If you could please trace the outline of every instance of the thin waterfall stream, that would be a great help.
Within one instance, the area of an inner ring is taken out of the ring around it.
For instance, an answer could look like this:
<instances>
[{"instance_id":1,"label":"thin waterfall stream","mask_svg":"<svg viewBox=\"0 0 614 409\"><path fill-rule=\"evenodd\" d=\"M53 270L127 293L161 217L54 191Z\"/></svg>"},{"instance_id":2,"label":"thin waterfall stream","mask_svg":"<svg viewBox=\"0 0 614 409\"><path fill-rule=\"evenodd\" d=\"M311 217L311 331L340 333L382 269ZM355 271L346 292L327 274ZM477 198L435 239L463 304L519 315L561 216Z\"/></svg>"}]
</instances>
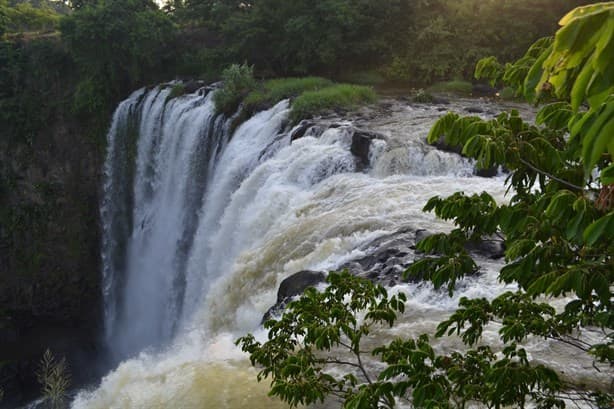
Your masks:
<instances>
[{"instance_id":1,"label":"thin waterfall stream","mask_svg":"<svg viewBox=\"0 0 614 409\"><path fill-rule=\"evenodd\" d=\"M103 226L103 259L106 341L116 366L95 389L80 392L73 403L73 408L270 408L286 406L267 397L268 382L257 384L255 371L233 341L248 332L265 337L260 325L263 316L274 303L280 282L298 271L331 271L374 254L385 239L422 230L447 231L452 226L421 210L429 197L463 191L468 194L488 191L500 202L506 201L503 175L487 178L475 176L472 162L454 153L440 151L424 143L429 128L443 112L437 105L391 102L384 112L347 119L335 118L313 122L300 138L293 138L297 128L288 125L289 100L253 116L232 131L231 120L215 114L212 89L206 87L193 94L170 98L169 86L137 91L117 107L109 132L101 215ZM433 330L439 321L456 308L460 296L492 298L507 288L496 280L500 261L480 257L481 274L461 280L454 298L423 283L403 283L393 274L387 282L392 291L404 291L409 298L406 312L392 334L412 336ZM577 361L541 339L528 348L555 362L553 366L577 375L591 374L590 363ZM363 127L382 136L370 140L367 164L352 152L353 136ZM479 102L486 117L503 109L492 102ZM496 340L497 327L485 331L485 342ZM461 111L468 101L452 102L446 109ZM455 348L461 342L452 340L440 348ZM409 259L415 255L408 245L403 256Z\"/></svg>"}]
</instances>

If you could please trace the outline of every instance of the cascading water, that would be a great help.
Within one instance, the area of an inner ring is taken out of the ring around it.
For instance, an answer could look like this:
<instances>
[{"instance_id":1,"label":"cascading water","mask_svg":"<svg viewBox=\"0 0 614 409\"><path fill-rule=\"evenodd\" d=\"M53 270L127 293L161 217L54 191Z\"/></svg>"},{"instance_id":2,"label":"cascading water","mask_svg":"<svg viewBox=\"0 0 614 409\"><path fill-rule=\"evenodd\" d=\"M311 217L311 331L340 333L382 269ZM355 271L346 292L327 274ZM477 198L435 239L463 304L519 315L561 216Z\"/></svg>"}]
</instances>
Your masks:
<instances>
[{"instance_id":1,"label":"cascading water","mask_svg":"<svg viewBox=\"0 0 614 409\"><path fill-rule=\"evenodd\" d=\"M267 383L258 384L246 357L235 348L233 340L249 331L265 336L259 325L263 315L275 302L278 285L285 277L302 270L332 270L351 260L370 254L372 241L400 230L447 230L451 226L420 210L431 195L448 195L460 190L469 194L486 190L501 201L505 200L502 178L474 178L472 163L456 155L435 150L422 142L430 126L441 113L434 107L398 106L389 114L371 120L366 125L386 136L385 140L372 140L367 171L362 172L351 150L353 129L349 123L338 123L323 132L310 132L293 142L286 126L289 108L287 100L249 119L230 135L228 121L213 114L212 93L188 95L168 100L169 89L139 90L117 108L109 134L102 213L104 227L103 252L108 343L119 359L140 354L121 363L94 391L80 393L72 404L76 408L266 408L285 406L266 397ZM497 262L483 259L481 276L462 280L454 299L423 284L405 284L397 286L410 296L407 312L394 330L397 335L411 336L433 330L437 323L457 305L459 296L491 298L505 289L497 280ZM588 363L559 359L559 367L581 374ZM542 341L531 348L548 356L550 345ZM485 340L496 338L496 328L486 330Z\"/></svg>"}]
</instances>

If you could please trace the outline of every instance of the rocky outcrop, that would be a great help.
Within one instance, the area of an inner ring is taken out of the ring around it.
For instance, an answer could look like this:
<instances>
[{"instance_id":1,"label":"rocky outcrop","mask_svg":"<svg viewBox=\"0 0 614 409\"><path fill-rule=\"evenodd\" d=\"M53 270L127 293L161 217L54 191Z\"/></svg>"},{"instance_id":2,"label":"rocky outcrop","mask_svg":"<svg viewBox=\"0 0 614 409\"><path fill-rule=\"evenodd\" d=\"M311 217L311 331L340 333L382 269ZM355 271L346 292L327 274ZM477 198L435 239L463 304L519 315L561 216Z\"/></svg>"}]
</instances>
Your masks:
<instances>
[{"instance_id":1,"label":"rocky outcrop","mask_svg":"<svg viewBox=\"0 0 614 409\"><path fill-rule=\"evenodd\" d=\"M338 267L338 271L347 270L354 275L368 279L386 286L393 286L405 282L420 282L424 280L422 276L403 277L403 274L416 259L425 256L416 251L416 243L434 233L424 229L415 229L408 227L387 235L385 235L365 244L359 249L368 254L352 260ZM317 285L325 280L325 272L301 271L287 278L280 284L276 304L268 310L263 318L263 322L282 312L290 299L303 293L306 288ZM468 244L466 248L471 253L485 258L498 259L504 256L505 248L502 240L498 238L486 238L481 241Z\"/></svg>"}]
</instances>

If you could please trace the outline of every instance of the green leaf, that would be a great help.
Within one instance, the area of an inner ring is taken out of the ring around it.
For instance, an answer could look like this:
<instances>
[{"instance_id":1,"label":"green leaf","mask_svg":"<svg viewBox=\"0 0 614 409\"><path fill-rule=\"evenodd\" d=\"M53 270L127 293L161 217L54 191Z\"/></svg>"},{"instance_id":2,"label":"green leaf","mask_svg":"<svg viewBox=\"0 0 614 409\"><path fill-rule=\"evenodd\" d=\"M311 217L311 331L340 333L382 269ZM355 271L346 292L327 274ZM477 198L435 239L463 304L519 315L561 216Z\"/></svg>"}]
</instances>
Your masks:
<instances>
[{"instance_id":1,"label":"green leaf","mask_svg":"<svg viewBox=\"0 0 614 409\"><path fill-rule=\"evenodd\" d=\"M612 238L614 235L614 212L610 212L609 214L599 219L594 222L585 230L584 235L584 240L589 246L593 246L599 240L604 236L607 238Z\"/></svg>"}]
</instances>

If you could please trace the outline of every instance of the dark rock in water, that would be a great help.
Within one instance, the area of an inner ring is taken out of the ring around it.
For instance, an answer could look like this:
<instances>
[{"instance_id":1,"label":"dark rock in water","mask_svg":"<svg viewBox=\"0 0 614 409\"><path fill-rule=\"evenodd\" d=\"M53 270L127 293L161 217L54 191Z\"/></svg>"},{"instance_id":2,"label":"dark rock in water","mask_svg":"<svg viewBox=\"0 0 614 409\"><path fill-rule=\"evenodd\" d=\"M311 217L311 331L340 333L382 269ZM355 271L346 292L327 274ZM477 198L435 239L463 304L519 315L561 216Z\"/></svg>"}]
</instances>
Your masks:
<instances>
[{"instance_id":1,"label":"dark rock in water","mask_svg":"<svg viewBox=\"0 0 614 409\"><path fill-rule=\"evenodd\" d=\"M484 237L483 239L475 242L470 242L466 244L465 249L470 252L478 254L478 255L492 259L498 259L504 257L505 253L505 248L504 241L498 237ZM416 231L415 238L416 243L434 234L427 230L421 229Z\"/></svg>"},{"instance_id":2,"label":"dark rock in water","mask_svg":"<svg viewBox=\"0 0 614 409\"><path fill-rule=\"evenodd\" d=\"M469 113L484 113L484 109L480 107L476 106L470 106L465 108L465 111Z\"/></svg>"},{"instance_id":3,"label":"dark rock in water","mask_svg":"<svg viewBox=\"0 0 614 409\"><path fill-rule=\"evenodd\" d=\"M416 244L426 238L432 235L433 235L433 233L425 229L417 229L415 233L415 242Z\"/></svg>"},{"instance_id":4,"label":"dark rock in water","mask_svg":"<svg viewBox=\"0 0 614 409\"><path fill-rule=\"evenodd\" d=\"M200 81L191 80L184 83L185 94L189 94L194 93L205 86L207 85L204 82Z\"/></svg>"},{"instance_id":5,"label":"dark rock in water","mask_svg":"<svg viewBox=\"0 0 614 409\"><path fill-rule=\"evenodd\" d=\"M325 272L304 270L296 273L288 277L282 281L279 287L277 295L277 303L267 311L263 317L262 322L266 321L284 309L291 298L302 294L307 288L312 287L324 282L326 278Z\"/></svg>"},{"instance_id":6,"label":"dark rock in water","mask_svg":"<svg viewBox=\"0 0 614 409\"><path fill-rule=\"evenodd\" d=\"M323 272L306 270L295 273L282 281L279 287L277 297L277 302L280 303L290 298L303 293L305 289L316 285L325 281L326 276Z\"/></svg>"},{"instance_id":7,"label":"dark rock in water","mask_svg":"<svg viewBox=\"0 0 614 409\"><path fill-rule=\"evenodd\" d=\"M499 259L505 256L505 246L503 240L499 238L495 237L490 238L485 238L477 242L471 242L466 245L467 250L478 254L491 259Z\"/></svg>"},{"instance_id":8,"label":"dark rock in water","mask_svg":"<svg viewBox=\"0 0 614 409\"><path fill-rule=\"evenodd\" d=\"M498 167L490 167L492 168L484 169L476 169L475 171L475 175L480 177L484 177L488 178L497 176L498 174Z\"/></svg>"},{"instance_id":9,"label":"dark rock in water","mask_svg":"<svg viewBox=\"0 0 614 409\"><path fill-rule=\"evenodd\" d=\"M386 139L383 135L373 132L356 129L353 134L352 137L351 153L356 156L359 162L359 168L364 168L370 165L369 155L370 151L371 141L375 139Z\"/></svg>"},{"instance_id":10,"label":"dark rock in water","mask_svg":"<svg viewBox=\"0 0 614 409\"><path fill-rule=\"evenodd\" d=\"M295 129L290 135L291 141L294 141L303 137L306 133L314 124L313 122L305 120L304 120L299 123L299 124Z\"/></svg>"},{"instance_id":11,"label":"dark rock in water","mask_svg":"<svg viewBox=\"0 0 614 409\"><path fill-rule=\"evenodd\" d=\"M493 97L497 94L497 90L491 86L487 84L479 83L475 83L472 87L472 92L474 95L483 96L488 96Z\"/></svg>"},{"instance_id":12,"label":"dark rock in water","mask_svg":"<svg viewBox=\"0 0 614 409\"><path fill-rule=\"evenodd\" d=\"M455 146L450 145L445 142L444 136L441 136L436 142L431 145L433 146L439 150L446 152L455 153L461 155L462 153L462 146L459 145Z\"/></svg>"},{"instance_id":13,"label":"dark rock in water","mask_svg":"<svg viewBox=\"0 0 614 409\"><path fill-rule=\"evenodd\" d=\"M433 104L442 105L449 105L450 103L450 101L449 100L442 97L437 96L433 96L432 98L432 102Z\"/></svg>"}]
</instances>

